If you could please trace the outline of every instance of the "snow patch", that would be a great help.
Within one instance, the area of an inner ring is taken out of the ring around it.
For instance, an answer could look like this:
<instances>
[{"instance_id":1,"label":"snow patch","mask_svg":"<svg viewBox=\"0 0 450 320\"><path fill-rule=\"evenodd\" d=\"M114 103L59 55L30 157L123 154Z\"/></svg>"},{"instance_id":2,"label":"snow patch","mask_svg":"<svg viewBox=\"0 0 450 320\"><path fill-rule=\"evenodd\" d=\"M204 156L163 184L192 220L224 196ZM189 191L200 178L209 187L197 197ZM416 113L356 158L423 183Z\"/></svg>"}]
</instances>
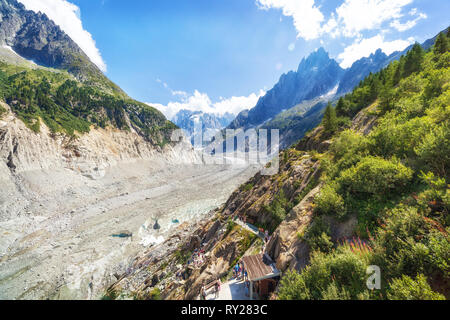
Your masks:
<instances>
[{"instance_id":1,"label":"snow patch","mask_svg":"<svg viewBox=\"0 0 450 320\"><path fill-rule=\"evenodd\" d=\"M15 55L25 60L34 65L38 65L32 60L26 59L24 58L13 50L13 48L7 45L3 45L2 48L7 49L9 51L10 51Z\"/></svg>"}]
</instances>

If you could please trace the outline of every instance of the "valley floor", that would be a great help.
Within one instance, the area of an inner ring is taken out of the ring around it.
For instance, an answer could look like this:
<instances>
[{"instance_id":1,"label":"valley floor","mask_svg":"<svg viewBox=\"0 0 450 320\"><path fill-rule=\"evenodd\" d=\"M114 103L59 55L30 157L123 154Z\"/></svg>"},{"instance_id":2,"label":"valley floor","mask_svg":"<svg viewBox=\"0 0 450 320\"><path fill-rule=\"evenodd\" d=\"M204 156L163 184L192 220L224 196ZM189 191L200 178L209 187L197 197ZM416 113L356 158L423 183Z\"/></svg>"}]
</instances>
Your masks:
<instances>
[{"instance_id":1,"label":"valley floor","mask_svg":"<svg viewBox=\"0 0 450 320\"><path fill-rule=\"evenodd\" d=\"M257 169L243 166L195 165L171 166L160 170L150 161L139 161L122 164L107 170L105 176L99 179L91 179L66 169L42 171L31 171L20 174L21 195L16 200L29 203L14 217L3 218L0 227L0 299L97 299L101 297L106 287L127 269L133 257L143 249L161 241L178 230L180 225L186 225L200 220L204 214L224 203L233 191L255 173ZM123 231L133 232L131 238L111 237ZM156 219L161 227L160 231L152 229Z\"/></svg>"}]
</instances>

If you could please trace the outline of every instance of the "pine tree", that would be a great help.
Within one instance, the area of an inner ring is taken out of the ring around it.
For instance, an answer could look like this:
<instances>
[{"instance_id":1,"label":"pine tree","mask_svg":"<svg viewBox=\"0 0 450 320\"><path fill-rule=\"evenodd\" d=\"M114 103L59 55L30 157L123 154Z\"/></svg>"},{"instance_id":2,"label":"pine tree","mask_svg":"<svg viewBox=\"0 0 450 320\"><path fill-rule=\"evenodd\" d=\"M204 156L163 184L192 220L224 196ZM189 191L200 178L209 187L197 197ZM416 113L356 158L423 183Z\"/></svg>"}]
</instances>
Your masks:
<instances>
[{"instance_id":1,"label":"pine tree","mask_svg":"<svg viewBox=\"0 0 450 320\"><path fill-rule=\"evenodd\" d=\"M323 120L323 127L324 125L325 132L332 133L337 130L337 120L336 111L332 106L330 102L326 107Z\"/></svg>"},{"instance_id":2,"label":"pine tree","mask_svg":"<svg viewBox=\"0 0 450 320\"><path fill-rule=\"evenodd\" d=\"M434 50L435 54L442 54L448 51L449 49L450 43L449 45L449 40L445 34L441 32L438 36L435 43Z\"/></svg>"},{"instance_id":3,"label":"pine tree","mask_svg":"<svg viewBox=\"0 0 450 320\"><path fill-rule=\"evenodd\" d=\"M404 60L405 60L404 56L402 56L399 61L396 67L393 77L393 85L396 86L400 81L402 77L403 72Z\"/></svg>"},{"instance_id":4,"label":"pine tree","mask_svg":"<svg viewBox=\"0 0 450 320\"><path fill-rule=\"evenodd\" d=\"M424 55L425 53L421 45L417 43L415 43L411 50L408 52L405 58L403 70L403 77L407 77L413 73L415 72L419 72L422 68L423 61L424 59Z\"/></svg>"},{"instance_id":5,"label":"pine tree","mask_svg":"<svg viewBox=\"0 0 450 320\"><path fill-rule=\"evenodd\" d=\"M369 103L373 102L378 96L381 86L381 82L377 76L374 76L372 80L369 85L369 99L370 99ZM381 74L380 75L381 77Z\"/></svg>"},{"instance_id":6,"label":"pine tree","mask_svg":"<svg viewBox=\"0 0 450 320\"><path fill-rule=\"evenodd\" d=\"M340 115L344 115L345 114L347 110L346 109L346 105L343 97L341 97L338 102L336 106L336 114Z\"/></svg>"}]
</instances>

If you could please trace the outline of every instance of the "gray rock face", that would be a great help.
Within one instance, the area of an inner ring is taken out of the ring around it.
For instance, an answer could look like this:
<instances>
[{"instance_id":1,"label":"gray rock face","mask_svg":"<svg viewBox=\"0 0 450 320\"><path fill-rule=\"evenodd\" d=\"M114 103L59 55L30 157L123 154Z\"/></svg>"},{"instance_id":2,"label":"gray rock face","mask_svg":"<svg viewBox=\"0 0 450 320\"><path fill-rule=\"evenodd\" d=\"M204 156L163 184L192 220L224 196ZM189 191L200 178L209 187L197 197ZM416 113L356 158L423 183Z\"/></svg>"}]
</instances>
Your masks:
<instances>
[{"instance_id":1,"label":"gray rock face","mask_svg":"<svg viewBox=\"0 0 450 320\"><path fill-rule=\"evenodd\" d=\"M23 5L15 0L0 0L0 45L5 45L9 46L17 53L23 57L31 60L40 65L53 68L64 69L75 75L80 80L86 80L94 76L103 77L103 75L96 65L91 62L87 56L71 38L66 34L51 20L44 13L37 13L25 9Z\"/></svg>"},{"instance_id":2,"label":"gray rock face","mask_svg":"<svg viewBox=\"0 0 450 320\"><path fill-rule=\"evenodd\" d=\"M372 72L373 73L377 72L387 65L388 60L388 56L379 49L378 49L375 54L371 54L369 57L365 57L353 63L353 65L348 69L346 71L342 79L338 89L338 94L350 92L355 87L368 75Z\"/></svg>"}]
</instances>

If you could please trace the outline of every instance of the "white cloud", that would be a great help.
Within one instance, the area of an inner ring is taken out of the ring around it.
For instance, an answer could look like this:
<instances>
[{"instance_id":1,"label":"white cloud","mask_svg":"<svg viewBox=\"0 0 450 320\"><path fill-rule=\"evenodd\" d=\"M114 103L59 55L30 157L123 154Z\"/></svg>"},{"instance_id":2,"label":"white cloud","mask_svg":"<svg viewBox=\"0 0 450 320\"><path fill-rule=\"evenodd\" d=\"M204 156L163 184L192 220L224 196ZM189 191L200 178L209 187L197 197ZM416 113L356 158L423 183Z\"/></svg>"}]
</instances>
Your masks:
<instances>
[{"instance_id":1,"label":"white cloud","mask_svg":"<svg viewBox=\"0 0 450 320\"><path fill-rule=\"evenodd\" d=\"M243 110L252 108L256 105L258 101L261 96L265 95L266 92L264 90L260 90L259 93L253 93L248 96L240 96L238 97L234 96L230 98L224 99L220 101L213 104L213 108L217 113L222 114L228 112L236 115Z\"/></svg>"},{"instance_id":2,"label":"white cloud","mask_svg":"<svg viewBox=\"0 0 450 320\"><path fill-rule=\"evenodd\" d=\"M390 27L400 31L404 31L414 27L419 20L427 17L422 13L418 13L417 9L412 9L408 12L410 16L418 16L414 19L401 24L400 19L406 15L403 11L405 7L411 4L415 0L344 0L326 20L315 0L256 0L257 6L261 9L281 9L284 16L292 17L297 33L297 37L307 40L312 40L320 37L325 34L333 38L340 36L352 38L357 37L362 38L361 32L366 31L380 29L387 23L390 23Z\"/></svg>"},{"instance_id":3,"label":"white cloud","mask_svg":"<svg viewBox=\"0 0 450 320\"><path fill-rule=\"evenodd\" d=\"M353 44L345 48L344 52L340 53L337 59L341 60L340 67L346 68L350 67L352 63L361 58L366 57L375 52L379 48L388 55L396 51L404 50L409 45L415 41L412 37L407 40L403 40L385 41L383 35L378 35L371 38L365 39L360 39L356 40Z\"/></svg>"},{"instance_id":4,"label":"white cloud","mask_svg":"<svg viewBox=\"0 0 450 320\"><path fill-rule=\"evenodd\" d=\"M245 109L249 109L255 106L258 100L265 93L262 89L258 94L253 93L248 96L232 97L227 99L221 98L220 101L213 103L206 93L202 93L197 90L195 90L193 94L182 98L182 102L170 102L166 105L155 103L147 103L161 111L168 119L172 119L179 111L183 109L193 111L201 111L207 113L219 114L221 115L227 112L237 115L241 111Z\"/></svg>"},{"instance_id":5,"label":"white cloud","mask_svg":"<svg viewBox=\"0 0 450 320\"><path fill-rule=\"evenodd\" d=\"M351 37L360 35L360 32L364 30L371 30L380 28L381 24L387 21L400 18L403 16L402 9L413 2L413 0L346 0L343 4L336 9L337 19L338 24L342 26L341 31L344 36Z\"/></svg>"},{"instance_id":6,"label":"white cloud","mask_svg":"<svg viewBox=\"0 0 450 320\"><path fill-rule=\"evenodd\" d=\"M318 38L321 34L321 24L324 20L324 16L320 10L315 4L315 0L255 0L259 8L267 10L272 8L277 9L281 9L284 16L291 17L293 18L294 25L297 31L297 37L309 40Z\"/></svg>"},{"instance_id":7,"label":"white cloud","mask_svg":"<svg viewBox=\"0 0 450 320\"><path fill-rule=\"evenodd\" d=\"M396 29L397 31L402 32L410 29L414 27L417 23L419 21L427 18L427 15L423 13L417 13L417 9L415 8L411 10L409 14L412 16L417 16L415 19L404 22L406 23L401 23L398 19L391 22L390 26Z\"/></svg>"},{"instance_id":8,"label":"white cloud","mask_svg":"<svg viewBox=\"0 0 450 320\"><path fill-rule=\"evenodd\" d=\"M92 36L88 31L84 30L80 16L80 12L79 7L65 0L18 0L25 5L26 9L44 13L52 20L83 50L93 63L97 65L101 71L106 72L107 68Z\"/></svg>"}]
</instances>

